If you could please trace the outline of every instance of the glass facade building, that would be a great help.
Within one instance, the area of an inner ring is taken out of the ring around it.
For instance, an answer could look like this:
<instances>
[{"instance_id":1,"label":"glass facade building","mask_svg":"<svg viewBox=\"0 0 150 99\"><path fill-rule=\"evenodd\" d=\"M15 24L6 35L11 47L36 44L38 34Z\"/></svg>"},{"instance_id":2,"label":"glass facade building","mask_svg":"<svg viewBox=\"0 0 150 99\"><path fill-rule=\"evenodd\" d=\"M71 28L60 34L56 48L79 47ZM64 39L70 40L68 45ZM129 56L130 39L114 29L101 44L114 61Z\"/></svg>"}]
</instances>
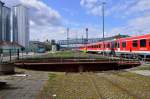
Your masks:
<instances>
[{"instance_id":1,"label":"glass facade building","mask_svg":"<svg viewBox=\"0 0 150 99\"><path fill-rule=\"evenodd\" d=\"M7 7L4 6L2 9L2 36L3 34L2 40L5 41L11 41L11 20L10 22L11 14L11 9Z\"/></svg>"},{"instance_id":2,"label":"glass facade building","mask_svg":"<svg viewBox=\"0 0 150 99\"><path fill-rule=\"evenodd\" d=\"M28 8L27 8L24 6L20 4L21 5L14 6L13 9L13 41L14 41L23 46L26 48L28 48L29 44L29 19L28 12Z\"/></svg>"},{"instance_id":3,"label":"glass facade building","mask_svg":"<svg viewBox=\"0 0 150 99\"><path fill-rule=\"evenodd\" d=\"M3 4L0 0L0 41L2 41L3 34L2 36L3 33L2 32L2 10L4 3Z\"/></svg>"},{"instance_id":4,"label":"glass facade building","mask_svg":"<svg viewBox=\"0 0 150 99\"><path fill-rule=\"evenodd\" d=\"M10 21L11 15L11 9L7 7L5 7L3 2L0 1L0 41L11 41L11 19Z\"/></svg>"}]
</instances>

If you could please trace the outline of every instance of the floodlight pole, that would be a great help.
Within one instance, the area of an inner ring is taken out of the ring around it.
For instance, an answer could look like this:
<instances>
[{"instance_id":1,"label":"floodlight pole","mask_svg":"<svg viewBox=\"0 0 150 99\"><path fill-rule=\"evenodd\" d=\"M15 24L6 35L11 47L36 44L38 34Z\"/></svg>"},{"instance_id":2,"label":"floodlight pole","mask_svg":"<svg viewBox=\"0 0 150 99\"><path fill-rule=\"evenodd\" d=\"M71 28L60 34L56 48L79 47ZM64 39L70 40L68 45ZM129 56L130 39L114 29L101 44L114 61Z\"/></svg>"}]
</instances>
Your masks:
<instances>
[{"instance_id":1,"label":"floodlight pole","mask_svg":"<svg viewBox=\"0 0 150 99\"><path fill-rule=\"evenodd\" d=\"M104 54L104 43L105 33L104 35L105 31L105 11L104 13L105 9L105 4L107 3L103 2L102 3L102 18L103 22L102 20L103 28L102 26L103 34L103 56Z\"/></svg>"},{"instance_id":2,"label":"floodlight pole","mask_svg":"<svg viewBox=\"0 0 150 99\"><path fill-rule=\"evenodd\" d=\"M88 28L86 28L86 44L88 44Z\"/></svg>"},{"instance_id":3,"label":"floodlight pole","mask_svg":"<svg viewBox=\"0 0 150 99\"><path fill-rule=\"evenodd\" d=\"M87 49L88 39L88 28L86 28L86 51L87 53Z\"/></svg>"},{"instance_id":4,"label":"floodlight pole","mask_svg":"<svg viewBox=\"0 0 150 99\"><path fill-rule=\"evenodd\" d=\"M102 4L102 10L103 22L103 40L104 38L105 26L105 11L104 13L105 8L104 8L106 3L104 1Z\"/></svg>"},{"instance_id":5,"label":"floodlight pole","mask_svg":"<svg viewBox=\"0 0 150 99\"><path fill-rule=\"evenodd\" d=\"M67 50L69 50L69 28L67 28Z\"/></svg>"}]
</instances>

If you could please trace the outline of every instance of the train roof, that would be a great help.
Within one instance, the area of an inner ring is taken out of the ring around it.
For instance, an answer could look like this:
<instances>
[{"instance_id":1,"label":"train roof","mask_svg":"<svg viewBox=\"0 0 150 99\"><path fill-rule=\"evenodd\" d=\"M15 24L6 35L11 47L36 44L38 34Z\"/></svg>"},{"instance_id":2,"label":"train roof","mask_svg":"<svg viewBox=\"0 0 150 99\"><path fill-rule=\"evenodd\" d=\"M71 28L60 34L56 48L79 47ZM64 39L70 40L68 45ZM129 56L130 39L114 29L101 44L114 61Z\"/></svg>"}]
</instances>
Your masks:
<instances>
[{"instance_id":1,"label":"train roof","mask_svg":"<svg viewBox=\"0 0 150 99\"><path fill-rule=\"evenodd\" d=\"M139 39L145 39L150 38L150 34L147 34L143 35L135 36L124 38L120 38L120 40L130 40L133 39L131 40L136 39L134 40Z\"/></svg>"},{"instance_id":2,"label":"train roof","mask_svg":"<svg viewBox=\"0 0 150 99\"><path fill-rule=\"evenodd\" d=\"M120 41L125 40L131 40L136 39L134 40L139 39L145 39L149 38L150 40L150 34L147 34L143 35L135 36L123 38L109 40L103 41L102 41L94 43L87 44L87 46L95 45L100 44L104 43L102 42L106 43L118 40L122 40ZM83 46L85 46L84 44Z\"/></svg>"}]
</instances>

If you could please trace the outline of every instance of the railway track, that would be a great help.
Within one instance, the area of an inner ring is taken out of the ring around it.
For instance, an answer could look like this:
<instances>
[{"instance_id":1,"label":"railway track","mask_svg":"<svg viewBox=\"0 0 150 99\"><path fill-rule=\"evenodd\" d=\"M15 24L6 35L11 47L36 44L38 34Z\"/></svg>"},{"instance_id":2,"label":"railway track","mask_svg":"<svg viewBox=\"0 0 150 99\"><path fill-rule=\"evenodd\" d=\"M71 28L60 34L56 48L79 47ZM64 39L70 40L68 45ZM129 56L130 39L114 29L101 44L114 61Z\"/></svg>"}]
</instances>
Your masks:
<instances>
[{"instance_id":1,"label":"railway track","mask_svg":"<svg viewBox=\"0 0 150 99\"><path fill-rule=\"evenodd\" d=\"M93 73L91 72L85 72L80 74L78 73L68 73L64 75L59 76L55 79L50 82L52 83L49 83L50 91L47 92L52 92L52 94L56 94L58 99L60 98L61 99L150 99L150 94L149 96L150 90L148 85L147 87L142 85L145 83L141 84L141 79L137 79L133 78L133 81L129 76L129 78L124 75L112 72L108 71L110 72ZM149 80L145 81L148 83ZM142 80L144 79L143 77ZM148 84L149 85L150 85L150 83Z\"/></svg>"},{"instance_id":2,"label":"railway track","mask_svg":"<svg viewBox=\"0 0 150 99\"><path fill-rule=\"evenodd\" d=\"M123 89L127 91L130 95L136 96L136 99L149 99L150 97L150 93L149 95L150 91L150 84L148 82L150 81L146 79L148 78L143 78L140 76L135 76L134 78L134 75L132 75L128 77L129 76L119 74L119 73L110 72L108 73L109 75L104 76L107 81L111 82L117 86L118 86ZM144 81L146 82L143 82Z\"/></svg>"},{"instance_id":3,"label":"railway track","mask_svg":"<svg viewBox=\"0 0 150 99\"><path fill-rule=\"evenodd\" d=\"M99 97L99 99L104 99L106 98L102 97L102 93L100 93L99 89L98 89L96 84L92 77L90 75L89 77L89 73L88 73L87 77L88 75L89 80L91 83L96 92L96 93Z\"/></svg>"},{"instance_id":4,"label":"railway track","mask_svg":"<svg viewBox=\"0 0 150 99\"><path fill-rule=\"evenodd\" d=\"M91 76L91 74L87 74L90 76L88 76L90 80L91 80L94 85L96 90L97 90L97 94L98 93L101 95L102 99L106 99L110 98L117 99L115 98L120 99L126 99L124 98L133 99L143 99L136 96L137 95L132 94L125 89L116 84L104 77L101 77L97 76L94 72ZM98 79L100 80L97 80Z\"/></svg>"}]
</instances>

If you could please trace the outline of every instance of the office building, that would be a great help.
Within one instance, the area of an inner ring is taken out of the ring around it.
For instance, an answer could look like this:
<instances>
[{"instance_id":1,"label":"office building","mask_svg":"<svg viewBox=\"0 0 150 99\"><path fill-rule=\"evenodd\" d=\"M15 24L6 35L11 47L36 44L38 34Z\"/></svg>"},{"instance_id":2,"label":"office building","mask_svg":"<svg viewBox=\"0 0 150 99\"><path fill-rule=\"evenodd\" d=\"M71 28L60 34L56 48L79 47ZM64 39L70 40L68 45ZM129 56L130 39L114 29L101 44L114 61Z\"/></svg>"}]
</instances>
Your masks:
<instances>
[{"instance_id":1,"label":"office building","mask_svg":"<svg viewBox=\"0 0 150 99\"><path fill-rule=\"evenodd\" d=\"M13 7L13 41L16 42L26 48L28 48L29 44L29 19L28 12L28 8L27 8L24 6L20 4L18 5Z\"/></svg>"},{"instance_id":2,"label":"office building","mask_svg":"<svg viewBox=\"0 0 150 99\"><path fill-rule=\"evenodd\" d=\"M0 1L0 41L11 41L11 19L10 21L11 15L11 9L5 6L4 7L4 3Z\"/></svg>"},{"instance_id":3,"label":"office building","mask_svg":"<svg viewBox=\"0 0 150 99\"><path fill-rule=\"evenodd\" d=\"M10 22L11 14L11 9L7 7L3 6L2 11L2 40L5 41L11 41L11 20Z\"/></svg>"},{"instance_id":4,"label":"office building","mask_svg":"<svg viewBox=\"0 0 150 99\"><path fill-rule=\"evenodd\" d=\"M0 41L2 41L2 10L4 3L3 4L0 0Z\"/></svg>"}]
</instances>

